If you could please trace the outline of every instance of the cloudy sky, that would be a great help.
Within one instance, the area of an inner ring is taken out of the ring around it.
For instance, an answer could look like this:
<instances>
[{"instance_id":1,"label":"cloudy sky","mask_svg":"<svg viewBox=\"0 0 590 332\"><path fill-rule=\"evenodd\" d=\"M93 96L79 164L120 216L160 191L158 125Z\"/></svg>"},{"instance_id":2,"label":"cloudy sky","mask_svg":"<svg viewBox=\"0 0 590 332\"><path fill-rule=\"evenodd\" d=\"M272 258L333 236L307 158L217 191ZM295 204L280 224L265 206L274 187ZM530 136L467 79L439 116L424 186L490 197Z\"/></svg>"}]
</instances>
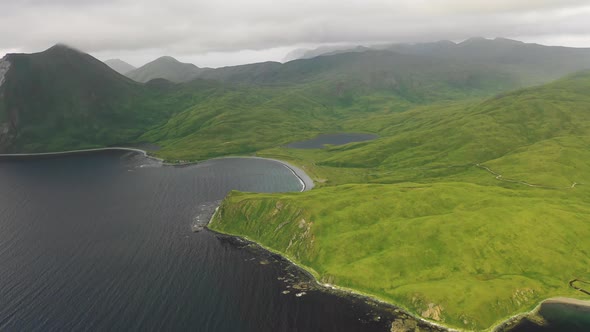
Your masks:
<instances>
[{"instance_id":1,"label":"cloudy sky","mask_svg":"<svg viewBox=\"0 0 590 332\"><path fill-rule=\"evenodd\" d=\"M75 0L0 0L0 57L7 52L34 52L43 50L58 42L66 43L92 54L101 59L120 58L134 65L141 65L161 55L171 55L183 61L213 67L269 60L282 60L286 53L294 49L337 44L368 44L390 42L419 42L445 39L460 41L473 36L495 37L499 36L551 45L590 47L590 3L585 0L349 0Z\"/></svg>"}]
</instances>

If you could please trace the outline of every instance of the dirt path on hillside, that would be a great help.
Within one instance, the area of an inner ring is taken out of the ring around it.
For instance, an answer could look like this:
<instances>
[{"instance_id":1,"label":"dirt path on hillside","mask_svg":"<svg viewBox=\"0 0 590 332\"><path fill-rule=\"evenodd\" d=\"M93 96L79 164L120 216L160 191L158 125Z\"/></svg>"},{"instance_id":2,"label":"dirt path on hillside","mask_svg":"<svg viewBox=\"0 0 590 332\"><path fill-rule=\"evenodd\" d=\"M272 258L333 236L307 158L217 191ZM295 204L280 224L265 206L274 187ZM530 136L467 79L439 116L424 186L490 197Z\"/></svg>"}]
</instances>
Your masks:
<instances>
[{"instance_id":1,"label":"dirt path on hillside","mask_svg":"<svg viewBox=\"0 0 590 332\"><path fill-rule=\"evenodd\" d=\"M480 164L475 164L476 167L480 168L485 170L491 174L494 175L496 180L512 183L515 183L528 186L531 187L547 189L556 189L560 190L567 189L574 189L580 183L574 182L571 186L565 187L557 187L537 184L533 184L523 181L505 178L500 174L494 171L488 167Z\"/></svg>"},{"instance_id":2,"label":"dirt path on hillside","mask_svg":"<svg viewBox=\"0 0 590 332\"><path fill-rule=\"evenodd\" d=\"M576 286L576 283L580 283L590 285L590 282L588 282L578 279L574 279L569 282L569 286L574 289L579 291L587 295L590 295L590 291L584 289L579 286Z\"/></svg>"}]
</instances>

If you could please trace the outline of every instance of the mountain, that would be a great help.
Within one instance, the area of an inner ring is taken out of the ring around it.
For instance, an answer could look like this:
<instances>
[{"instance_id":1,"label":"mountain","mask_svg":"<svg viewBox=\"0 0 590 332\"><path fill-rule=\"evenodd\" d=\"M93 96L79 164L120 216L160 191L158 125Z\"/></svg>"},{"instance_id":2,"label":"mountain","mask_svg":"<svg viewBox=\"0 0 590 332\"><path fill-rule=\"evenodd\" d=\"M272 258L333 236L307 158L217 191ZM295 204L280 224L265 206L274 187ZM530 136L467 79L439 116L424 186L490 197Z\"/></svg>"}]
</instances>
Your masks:
<instances>
[{"instance_id":1,"label":"mountain","mask_svg":"<svg viewBox=\"0 0 590 332\"><path fill-rule=\"evenodd\" d=\"M546 83L573 72L590 68L590 49L545 46L498 38L492 40L483 38L473 38L458 44L450 41L441 41L432 43L380 45L370 49L360 47L342 50L318 49L313 58L290 61L284 64L274 63L264 63L214 69L201 73L199 77L230 82L236 82L260 84L291 84L325 79L354 80L371 85L403 85L408 89L432 88L430 81L445 81L451 85L463 84L467 87L485 84L497 85L495 89L488 86L490 92L506 91L512 88ZM430 93L425 89L424 94Z\"/></svg>"},{"instance_id":2,"label":"mountain","mask_svg":"<svg viewBox=\"0 0 590 332\"><path fill-rule=\"evenodd\" d=\"M146 83L151 80L160 78L177 83L187 82L197 77L202 72L206 71L206 69L202 69L192 64L186 63L182 63L171 57L165 56L157 59L141 67L127 73L126 76L138 82Z\"/></svg>"},{"instance_id":3,"label":"mountain","mask_svg":"<svg viewBox=\"0 0 590 332\"><path fill-rule=\"evenodd\" d=\"M48 151L101 146L125 143L138 136L148 128L170 116L174 112L186 104L181 95L172 100L159 100L162 93L158 87L144 86L116 72L102 62L89 55L63 45L57 45L41 53L29 54L8 54L3 60L0 68L9 68L4 75L4 82L0 87L0 151L25 152Z\"/></svg>"},{"instance_id":4,"label":"mountain","mask_svg":"<svg viewBox=\"0 0 590 332\"><path fill-rule=\"evenodd\" d=\"M498 69L479 65L466 65L456 61L426 56L416 56L387 51L370 50L365 52L339 53L333 55L297 60L282 64L275 62L269 62L213 69L200 73L198 77L207 79L238 83L246 83L262 85L290 85L322 81L343 82L354 82L358 85L369 89L379 87L397 89L424 89L432 82L444 82L450 86L459 86L467 83L472 84L466 89L479 89L479 80L497 80L491 77L504 76L505 83L518 77Z\"/></svg>"},{"instance_id":5,"label":"mountain","mask_svg":"<svg viewBox=\"0 0 590 332\"><path fill-rule=\"evenodd\" d=\"M111 68L119 73L124 75L129 72L136 69L137 68L119 59L110 59L103 62L106 64Z\"/></svg>"}]
</instances>

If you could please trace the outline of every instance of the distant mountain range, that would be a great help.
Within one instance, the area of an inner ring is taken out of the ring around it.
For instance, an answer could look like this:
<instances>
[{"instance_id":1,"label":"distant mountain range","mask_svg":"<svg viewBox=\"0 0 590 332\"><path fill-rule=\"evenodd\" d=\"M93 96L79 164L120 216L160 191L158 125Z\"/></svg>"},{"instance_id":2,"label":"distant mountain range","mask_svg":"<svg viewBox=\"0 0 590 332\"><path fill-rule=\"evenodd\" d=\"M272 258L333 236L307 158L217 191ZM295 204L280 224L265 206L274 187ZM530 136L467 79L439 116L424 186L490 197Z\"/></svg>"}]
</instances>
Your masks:
<instances>
[{"instance_id":1,"label":"distant mountain range","mask_svg":"<svg viewBox=\"0 0 590 332\"><path fill-rule=\"evenodd\" d=\"M106 60L104 63L119 73L124 75L136 69L137 68L119 59L109 59L111 60Z\"/></svg>"},{"instance_id":2,"label":"distant mountain range","mask_svg":"<svg viewBox=\"0 0 590 332\"><path fill-rule=\"evenodd\" d=\"M325 46L311 50L301 49L295 50L286 56L287 63L267 62L213 69L201 68L189 63L183 63L169 56L159 58L139 68L130 70L131 66L120 60L107 60L107 64L117 71L138 82L145 83L155 79L163 79L176 83L187 82L197 78L236 82L261 83L293 82L301 78L320 77L330 70L332 75L338 74L345 75L353 70L357 76L362 67L366 75L373 77L363 79L374 81L376 75L384 78L394 70L398 76L407 69L417 70L416 75L409 73L417 78L424 68L405 67L395 68L414 57L430 58L425 65L441 68L464 67L467 72L486 71L513 77L516 85L540 84L580 69L590 68L590 49L545 46L536 44L530 44L503 38L490 39L480 38L472 38L462 42L443 41L428 43L406 44L388 44L369 46ZM299 61L313 59L320 67L307 72L308 64ZM319 57L330 57L329 60L314 59ZM369 59L376 62L363 62ZM407 60L401 60L405 55Z\"/></svg>"},{"instance_id":3,"label":"distant mountain range","mask_svg":"<svg viewBox=\"0 0 590 332\"><path fill-rule=\"evenodd\" d=\"M360 52L375 50L384 50L402 54L426 56L453 60L470 64L478 64L488 66L499 66L509 70L514 70L522 72L538 83L544 82L548 79L558 78L566 73L590 67L590 49L540 45L503 38L488 39L480 37L474 37L459 43L446 40L428 43L402 44L386 44L370 46L341 46L321 47L311 50L297 50L289 54L287 58L307 59L319 56L328 56L341 53Z\"/></svg>"}]
</instances>

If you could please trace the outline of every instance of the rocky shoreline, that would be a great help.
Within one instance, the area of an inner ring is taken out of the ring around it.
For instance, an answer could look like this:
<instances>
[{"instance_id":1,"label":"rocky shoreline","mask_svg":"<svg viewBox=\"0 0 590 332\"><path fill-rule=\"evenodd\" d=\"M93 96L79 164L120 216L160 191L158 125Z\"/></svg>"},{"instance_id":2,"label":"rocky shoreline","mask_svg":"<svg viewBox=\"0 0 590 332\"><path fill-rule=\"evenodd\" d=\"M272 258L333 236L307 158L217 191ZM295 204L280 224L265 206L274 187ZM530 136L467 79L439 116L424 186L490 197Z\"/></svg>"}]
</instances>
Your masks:
<instances>
[{"instance_id":1,"label":"rocky shoreline","mask_svg":"<svg viewBox=\"0 0 590 332\"><path fill-rule=\"evenodd\" d=\"M408 312L403 309L389 303L381 301L370 296L320 283L313 274L306 269L295 263L281 254L274 251L246 238L222 233L207 228L207 231L214 233L222 241L257 252L263 258L260 262L261 265L276 263L284 264L288 272L283 280L287 285L288 292L283 294L295 293L295 296L304 296L309 292L318 291L337 295L338 296L346 297L373 308L374 316L370 319L381 320L387 320L386 324L388 332L401 332L412 331L433 332L456 331L456 330L424 320Z\"/></svg>"}]
</instances>

